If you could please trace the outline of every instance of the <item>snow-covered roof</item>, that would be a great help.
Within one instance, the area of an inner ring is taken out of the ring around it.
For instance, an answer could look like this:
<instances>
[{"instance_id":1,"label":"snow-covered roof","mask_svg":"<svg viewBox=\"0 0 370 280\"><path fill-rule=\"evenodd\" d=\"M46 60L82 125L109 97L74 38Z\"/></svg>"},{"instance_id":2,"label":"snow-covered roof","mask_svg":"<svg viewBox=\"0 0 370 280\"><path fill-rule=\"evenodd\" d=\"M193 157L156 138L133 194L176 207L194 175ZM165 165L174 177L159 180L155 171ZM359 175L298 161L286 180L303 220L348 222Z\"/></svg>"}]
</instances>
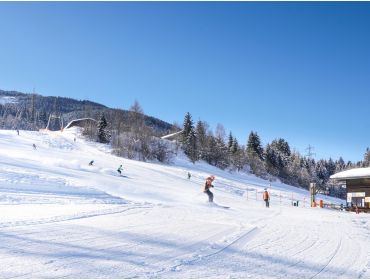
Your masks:
<instances>
[{"instance_id":1,"label":"snow-covered roof","mask_svg":"<svg viewBox=\"0 0 370 280\"><path fill-rule=\"evenodd\" d=\"M162 136L161 139L166 139L171 138L180 134L184 131L182 130L168 135Z\"/></svg>"},{"instance_id":2,"label":"snow-covered roof","mask_svg":"<svg viewBox=\"0 0 370 280\"><path fill-rule=\"evenodd\" d=\"M65 129L67 129L71 127L77 123L80 122L86 121L90 121L97 122L95 119L89 118L82 118L80 119L76 119L71 121L66 125Z\"/></svg>"},{"instance_id":3,"label":"snow-covered roof","mask_svg":"<svg viewBox=\"0 0 370 280\"><path fill-rule=\"evenodd\" d=\"M332 179L349 179L366 178L370 178L370 167L366 168L357 168L344 171L335 174L329 177Z\"/></svg>"}]
</instances>

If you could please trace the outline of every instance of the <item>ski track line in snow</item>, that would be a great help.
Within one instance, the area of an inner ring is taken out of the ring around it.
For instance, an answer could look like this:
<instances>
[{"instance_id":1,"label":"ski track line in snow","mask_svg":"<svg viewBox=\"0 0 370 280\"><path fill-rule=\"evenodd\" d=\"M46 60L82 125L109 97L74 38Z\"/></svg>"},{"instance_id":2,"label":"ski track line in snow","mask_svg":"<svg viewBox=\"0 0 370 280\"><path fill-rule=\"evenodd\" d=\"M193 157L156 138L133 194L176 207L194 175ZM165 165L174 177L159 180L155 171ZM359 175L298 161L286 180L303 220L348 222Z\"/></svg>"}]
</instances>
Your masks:
<instances>
[{"instance_id":1,"label":"ski track line in snow","mask_svg":"<svg viewBox=\"0 0 370 280\"><path fill-rule=\"evenodd\" d=\"M76 242L83 241L105 239L105 235L100 237L91 237L72 239L68 239L68 242ZM30 241L24 240L16 243L11 243L13 244L11 247L7 246L1 246L0 249L11 249L17 246L21 246L21 244L26 244L30 243ZM30 236L40 233L44 233L45 231L46 230L42 231L31 232L21 233L17 232L14 234L23 236L26 235L32 235ZM63 229L62 225L58 228L53 230L47 229L47 232L50 236L50 233L60 232L60 229ZM59 237L43 240L45 242L57 241L60 239L60 235ZM0 260L7 259L5 260L13 259L17 258L17 256L13 257L6 257L0 258ZM6 252L14 254L23 252L18 250L20 249L16 250ZM71 232L69 232L67 236L71 237L71 234L78 236L81 234L77 233ZM133 228L141 226L146 226L149 224L145 224L141 225L138 225L126 227L129 228ZM110 214L117 214L125 212L126 211L122 211L120 212L114 212ZM136 208L126 209L129 210L140 209L140 207ZM129 247L132 247L139 245L137 244L132 244L134 245ZM92 217L100 216L101 215L96 215ZM108 213L106 214L102 214L105 215L109 215ZM40 223L43 224L47 224L45 223ZM41 225L39 224L34 224L37 225ZM33 225L28 225L31 226L35 226ZM69 219L72 220L74 219ZM67 221L69 220L64 220ZM153 225L155 224L150 224Z\"/></svg>"},{"instance_id":2,"label":"ski track line in snow","mask_svg":"<svg viewBox=\"0 0 370 280\"><path fill-rule=\"evenodd\" d=\"M193 264L194 263L209 258L222 252L226 250L230 247L232 246L242 239L247 238L245 237L253 238L254 234L258 232L259 230L256 226L245 233L241 236L231 242L227 245L216 251L205 255L200 255L202 249L192 254L192 259L188 260L180 259L181 260L176 259L180 256L173 257L162 264L166 266L165 267L157 271L153 272L149 272L145 273L146 278L163 278L158 276L161 274L172 271L176 271L178 267L185 265ZM179 264L174 265L170 266L169 262L175 260L179 262ZM213 246L211 246L211 249L214 249ZM137 278L139 277L134 277Z\"/></svg>"},{"instance_id":3,"label":"ski track line in snow","mask_svg":"<svg viewBox=\"0 0 370 280\"><path fill-rule=\"evenodd\" d=\"M76 238L72 239L71 236L71 233L70 233L68 233L69 239L66 241L75 243L77 242L84 241L103 240L107 238L105 236L97 237ZM14 247L18 246L18 248L22 244L29 244L31 241L24 240L17 243L11 243L14 244L10 247L6 247L4 246L0 247L0 249L11 249ZM49 239L43 239L44 242L48 242L57 241L61 238L60 237L59 235L58 237ZM47 229L48 234L52 233L59 232L62 227L59 228L55 230L53 230ZM0 260L6 259L6 260L18 258L16 256L14 257L8 257L0 258ZM12 253L14 254L22 252L22 251L17 250L19 251L8 251L8 253ZM41 231L39 232L32 232L26 234L33 235L38 233L42 233ZM73 233L72 234L74 234L73 237L76 236L80 236L80 233L75 232L77 233ZM139 244L131 244L133 245L126 247L129 248L134 247ZM62 257L58 259L63 259L68 257ZM129 228L135 227L137 226L132 226ZM146 227L148 225L146 224L145 224Z\"/></svg>"},{"instance_id":4,"label":"ski track line in snow","mask_svg":"<svg viewBox=\"0 0 370 280\"><path fill-rule=\"evenodd\" d=\"M54 223L73 220L89 218L99 216L115 214L124 212L135 209L139 209L143 208L146 209L154 207L152 206L132 206L127 208L121 209L117 209L113 208L104 210L88 212L84 212L79 214L63 216L58 216L32 221L27 220L23 221L9 222L0 224L0 228L18 227L25 226L30 226L50 223ZM116 208L120 208L122 207L118 207Z\"/></svg>"},{"instance_id":5,"label":"ski track line in snow","mask_svg":"<svg viewBox=\"0 0 370 280\"><path fill-rule=\"evenodd\" d=\"M134 244L129 244L121 245L117 246L117 242L114 241L109 243L113 246L107 247L107 243L104 243L104 247L99 249L99 250L104 252L103 253L98 253L94 252L94 257L100 256L104 257L105 255L104 253L105 250L122 248L127 250L128 249L140 246L141 245L146 242L146 241L139 238L136 240L130 240ZM59 270L64 268L68 268L69 265L82 263L80 264L84 267L84 261L78 258L74 258L77 260L71 262L59 264L58 266L55 266L56 263L72 257L70 256L60 257L56 259L47 261L44 265L50 265L54 271ZM34 275L45 270L45 269L37 271L33 271L14 276L12 277L22 277ZM103 237L78 239L77 241L94 240L103 239L107 238L103 236ZM143 225L129 226L131 227L142 226L146 227L149 224L141 224ZM164 226L156 223L160 229ZM68 244L74 241L68 238ZM76 277L76 274L70 274L74 277ZM29 245L25 247L31 247ZM56 239L59 240L59 238ZM50 241L52 240L47 240ZM108 259L109 261L109 256ZM63 276L66 277L68 276Z\"/></svg>"},{"instance_id":6,"label":"ski track line in snow","mask_svg":"<svg viewBox=\"0 0 370 280\"><path fill-rule=\"evenodd\" d=\"M337 254L340 248L341 248L342 242L342 237L341 237L337 245L337 246L332 255L328 261L318 272L313 275L314 276L312 276L308 278L313 279L315 278L325 270L329 265L333 259Z\"/></svg>"},{"instance_id":7,"label":"ski track line in snow","mask_svg":"<svg viewBox=\"0 0 370 280\"><path fill-rule=\"evenodd\" d=\"M35 274L42 272L46 269L50 271L58 271L62 269L68 268L71 264L80 264L85 267L84 260L80 259L82 255L91 256L84 251L82 252L76 252L76 257L73 257L74 261L70 261L56 265L57 262L60 262L66 259L70 259L72 255L66 255L62 257L57 257L53 259L46 262L41 270L33 271L10 277L6 278L20 278L29 277ZM105 250L115 249L119 249L121 248L125 250L134 248L140 246L147 241L139 237L131 240L132 243L125 244L121 245L117 245L117 241L113 241L107 242L100 244L101 248L94 247L95 251L93 254L95 258L100 257L105 257ZM76 243L76 241L87 241L106 240L106 236L102 236L98 237L93 237L73 239L63 240L69 243ZM71 274L69 275L64 275L63 278L73 278L79 276L75 274ZM49 242L55 240L59 240L59 237L54 239L42 240ZM140 225L132 226L130 227L142 226L146 227L149 224L144 224ZM164 226L156 224L158 228L162 228ZM111 256L105 259L109 260L115 256ZM23 264L19 263L18 266L23 266ZM31 242L33 241L26 241L26 244ZM117 254L120 254L125 251L121 251ZM64 246L62 242L59 246ZM87 247L83 250L89 250ZM50 268L46 268L46 266L50 266ZM118 235L122 234L121 231ZM139 262L138 265L142 265ZM108 243L110 246L107 247ZM11 266L14 268L15 266ZM67 277L72 276L74 277Z\"/></svg>"},{"instance_id":8,"label":"ski track line in snow","mask_svg":"<svg viewBox=\"0 0 370 280\"><path fill-rule=\"evenodd\" d=\"M44 272L47 266L50 266L49 270L58 271L69 267L74 264L81 264L81 266L85 266L84 262L80 256L84 255L91 257L91 255L86 253L77 253L75 257L72 256L75 261L69 261L66 263L61 263L56 265L57 262L62 262L63 260L70 259L72 255L67 255L50 260L45 263L44 264L43 268L38 270L25 273L11 277L6 277L9 279L29 277L40 272ZM100 256L104 256L105 255L104 251L112 249L132 249L136 247L140 246L145 243L145 239L140 242L129 244L118 245L114 240L109 243L104 243L99 246L106 246L101 248L94 248L100 251L100 253L95 253L94 256L96 258ZM95 237L85 238L74 240L68 240L69 242L82 241L104 240L107 238L104 236L100 237ZM76 272L72 274L68 274L58 278L77 278ZM139 237L138 239L130 240L134 242L140 241ZM107 244L110 244L110 246L106 247ZM89 272L88 269L85 273ZM110 260L108 257L106 260ZM137 263L141 265L143 263ZM23 264L18 264L21 266Z\"/></svg>"},{"instance_id":9,"label":"ski track line in snow","mask_svg":"<svg viewBox=\"0 0 370 280\"><path fill-rule=\"evenodd\" d=\"M178 255L170 257L170 261L179 257L179 256L183 256L189 254L192 250L193 247L198 247L198 245L204 243L205 238L195 243L178 247L176 247L176 250L172 250L161 252L161 255L167 256L174 252ZM122 246L116 246L102 248L101 250L108 250L111 248L115 248L115 249L119 248L128 249L134 248L142 245L148 241L138 239L137 241L141 241L142 242L132 244L129 246L120 245ZM231 230L225 230L207 238L215 239L213 238L217 237L222 237L225 233ZM80 263L82 264L81 259L73 262L59 266L63 268L67 267L71 264L75 264ZM157 265L160 263L168 264L168 260L166 261L150 262L150 266ZM138 271L131 274L134 274L130 276L125 275L124 278L137 278ZM63 278L71 278L76 277L75 273L72 274L64 275ZM149 265L146 260L138 264L145 265L147 268ZM120 269L121 265L116 265L113 267L116 271ZM186 251L188 252L178 254L178 250ZM91 272L88 269L85 273ZM143 257L142 255L138 254L139 257ZM145 275L149 274L144 272ZM201 233L197 234L201 236ZM128 260L124 260L125 262ZM161 225L158 226L162 227ZM155 237L158 238L158 236Z\"/></svg>"},{"instance_id":10,"label":"ski track line in snow","mask_svg":"<svg viewBox=\"0 0 370 280\"><path fill-rule=\"evenodd\" d=\"M171 266L168 268L163 268L159 271L148 273L149 275L154 276L158 279L158 274L161 274L172 271L176 271L180 266L186 265L190 265L200 261L203 261L210 258L215 256L224 252L233 246L237 245L240 242L247 242L251 239L263 228L267 225L266 221L272 219L281 214L281 211L276 212L272 215L262 219L259 219L259 223L256 223L257 225L260 224L260 226L256 226L249 230L245 233L235 239L227 245L211 253L204 255L195 254L196 256L195 258L188 260L180 260L178 265ZM148 278L154 278L153 276Z\"/></svg>"},{"instance_id":11,"label":"ski track line in snow","mask_svg":"<svg viewBox=\"0 0 370 280\"><path fill-rule=\"evenodd\" d=\"M164 261L150 262L150 265L145 260L144 263L146 268L150 266L153 267L154 266L160 264L168 264L168 262L172 260L176 260L179 257L195 253L190 253L193 247L195 247L199 245L200 244L204 243L204 239L202 239L193 244L181 246L176 248L176 251L172 250L161 252L161 255L164 255L166 259L173 251L177 254L174 256L172 255L171 257ZM124 279L125 278L142 278L137 274L140 272L134 272L129 275L125 275ZM229 232L229 230L225 230L223 231L218 233L208 238L213 238L223 236L225 232ZM143 241L138 243L139 244L133 244L129 247L127 248L134 248L139 246L146 242L144 239ZM154 272L144 272L144 271L140 273L142 273L146 275L152 274ZM75 277L75 274L70 274L65 276L67 278L71 277ZM179 250L185 251L187 252L181 253L177 253ZM120 266L121 265L115 266L118 270ZM117 247L112 247L115 248L119 248L123 246L119 246Z\"/></svg>"}]
</instances>

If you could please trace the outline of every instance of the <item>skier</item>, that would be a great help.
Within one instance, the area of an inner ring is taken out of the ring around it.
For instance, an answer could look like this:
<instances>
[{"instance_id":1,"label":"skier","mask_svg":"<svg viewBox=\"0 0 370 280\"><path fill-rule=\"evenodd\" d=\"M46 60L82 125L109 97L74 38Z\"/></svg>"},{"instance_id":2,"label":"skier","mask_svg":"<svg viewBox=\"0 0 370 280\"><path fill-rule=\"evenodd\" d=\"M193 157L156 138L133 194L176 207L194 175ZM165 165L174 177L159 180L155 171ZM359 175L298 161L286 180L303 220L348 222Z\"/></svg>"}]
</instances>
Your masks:
<instances>
[{"instance_id":1,"label":"skier","mask_svg":"<svg viewBox=\"0 0 370 280\"><path fill-rule=\"evenodd\" d=\"M89 166L92 166L94 162L94 160L92 160L89 162Z\"/></svg>"},{"instance_id":2,"label":"skier","mask_svg":"<svg viewBox=\"0 0 370 280\"><path fill-rule=\"evenodd\" d=\"M269 194L267 190L266 188L263 194L263 200L265 201L267 209L268 207L269 209L269 201L270 199Z\"/></svg>"},{"instance_id":3,"label":"skier","mask_svg":"<svg viewBox=\"0 0 370 280\"><path fill-rule=\"evenodd\" d=\"M33 144L33 145L34 150L38 149L37 148L35 144Z\"/></svg>"},{"instance_id":4,"label":"skier","mask_svg":"<svg viewBox=\"0 0 370 280\"><path fill-rule=\"evenodd\" d=\"M121 176L123 168L121 164L117 170L117 171Z\"/></svg>"},{"instance_id":5,"label":"skier","mask_svg":"<svg viewBox=\"0 0 370 280\"><path fill-rule=\"evenodd\" d=\"M19 130L17 128L16 132L17 130L17 134L19 137Z\"/></svg>"},{"instance_id":6,"label":"skier","mask_svg":"<svg viewBox=\"0 0 370 280\"><path fill-rule=\"evenodd\" d=\"M209 199L210 204L212 201L213 203L213 194L210 190L210 188L213 188L212 182L214 181L215 177L215 176L211 175L213 176L208 177L206 180L203 192L207 194Z\"/></svg>"},{"instance_id":7,"label":"skier","mask_svg":"<svg viewBox=\"0 0 370 280\"><path fill-rule=\"evenodd\" d=\"M190 180L191 179L191 175L189 171L188 173L188 179Z\"/></svg>"}]
</instances>

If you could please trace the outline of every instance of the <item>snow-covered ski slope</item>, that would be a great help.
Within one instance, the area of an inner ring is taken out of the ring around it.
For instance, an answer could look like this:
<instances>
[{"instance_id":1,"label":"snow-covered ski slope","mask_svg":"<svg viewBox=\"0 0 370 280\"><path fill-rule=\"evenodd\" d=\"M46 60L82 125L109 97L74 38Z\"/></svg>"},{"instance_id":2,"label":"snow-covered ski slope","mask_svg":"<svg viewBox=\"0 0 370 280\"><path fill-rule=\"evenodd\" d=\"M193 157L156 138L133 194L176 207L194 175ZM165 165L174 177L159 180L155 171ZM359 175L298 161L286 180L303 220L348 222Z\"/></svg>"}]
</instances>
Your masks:
<instances>
[{"instance_id":1,"label":"snow-covered ski slope","mask_svg":"<svg viewBox=\"0 0 370 280\"><path fill-rule=\"evenodd\" d=\"M83 141L74 128L63 132L44 133L20 131L20 136L14 131L0 131L0 278L370 278L370 216L308 207L308 195L306 191L278 183L271 183L271 207L266 209L261 198L263 189L270 183L253 176L222 171L202 163L193 165L181 156L170 165L134 161L112 156L106 146ZM216 205L209 206L207 198L201 191L205 178L211 174L216 176L214 193ZM123 163L123 176L119 176L115 169ZM291 206L292 199L300 201L299 207ZM191 180L186 179L188 170L192 175ZM93 167L87 164L94 159ZM37 151L32 148L33 142L37 147ZM225 210L222 205L232 206Z\"/></svg>"}]
</instances>

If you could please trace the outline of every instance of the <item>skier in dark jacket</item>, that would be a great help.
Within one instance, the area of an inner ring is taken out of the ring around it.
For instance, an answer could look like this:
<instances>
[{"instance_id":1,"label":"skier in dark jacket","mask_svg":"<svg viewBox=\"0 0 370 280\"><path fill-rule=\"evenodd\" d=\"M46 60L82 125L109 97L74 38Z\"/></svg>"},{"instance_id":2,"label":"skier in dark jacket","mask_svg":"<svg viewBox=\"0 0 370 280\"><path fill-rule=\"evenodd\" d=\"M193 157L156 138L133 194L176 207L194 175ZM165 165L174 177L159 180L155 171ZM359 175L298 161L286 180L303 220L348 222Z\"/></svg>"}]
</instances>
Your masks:
<instances>
[{"instance_id":1,"label":"skier in dark jacket","mask_svg":"<svg viewBox=\"0 0 370 280\"><path fill-rule=\"evenodd\" d=\"M213 176L208 177L205 183L204 190L203 192L207 194L209 199L209 202L213 202L213 193L209 190L214 187L212 184L215 178L215 176L211 175Z\"/></svg>"},{"instance_id":2,"label":"skier in dark jacket","mask_svg":"<svg viewBox=\"0 0 370 280\"><path fill-rule=\"evenodd\" d=\"M117 171L121 176L123 168L121 164L117 170Z\"/></svg>"},{"instance_id":3,"label":"skier in dark jacket","mask_svg":"<svg viewBox=\"0 0 370 280\"><path fill-rule=\"evenodd\" d=\"M92 166L94 164L94 160L93 160L89 162L89 166Z\"/></svg>"}]
</instances>

